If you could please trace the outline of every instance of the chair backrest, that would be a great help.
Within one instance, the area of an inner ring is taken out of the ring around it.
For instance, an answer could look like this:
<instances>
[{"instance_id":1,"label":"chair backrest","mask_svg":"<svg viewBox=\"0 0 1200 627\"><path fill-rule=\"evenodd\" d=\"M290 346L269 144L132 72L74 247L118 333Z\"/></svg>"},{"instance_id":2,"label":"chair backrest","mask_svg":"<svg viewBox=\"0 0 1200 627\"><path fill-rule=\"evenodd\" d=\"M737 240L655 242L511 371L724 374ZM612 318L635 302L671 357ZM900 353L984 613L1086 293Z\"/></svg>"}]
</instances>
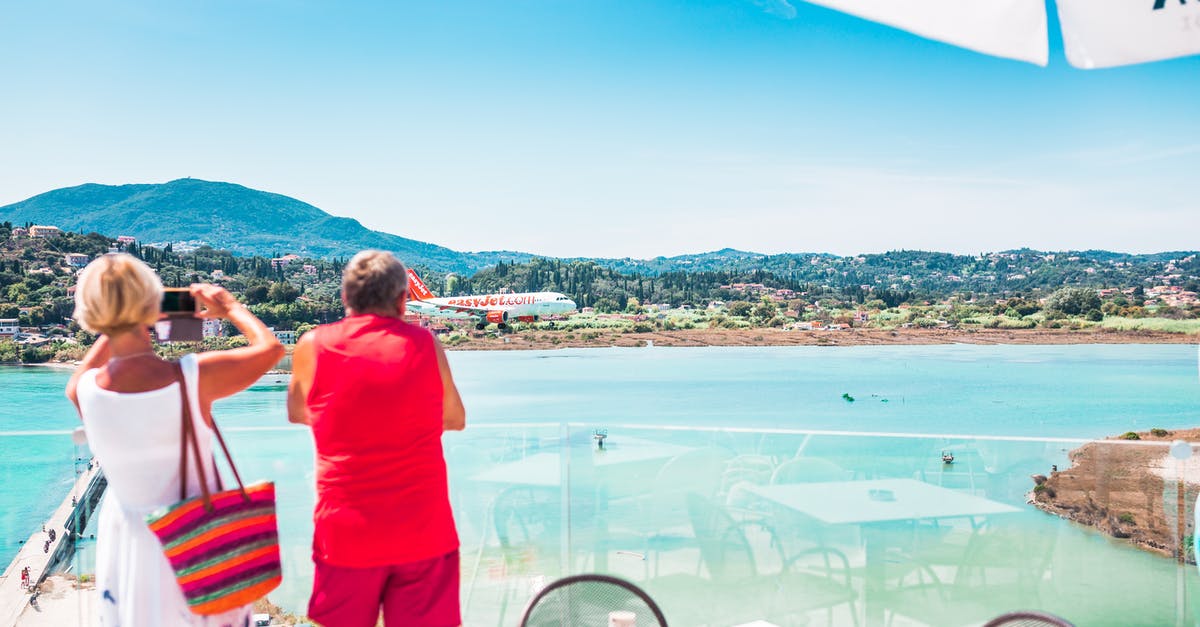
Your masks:
<instances>
[{"instance_id":1,"label":"chair backrest","mask_svg":"<svg viewBox=\"0 0 1200 627\"><path fill-rule=\"evenodd\" d=\"M771 480L772 484L808 483L813 482L844 481L849 479L849 473L844 469L831 461L821 458L800 457L789 460L779 465L775 470Z\"/></svg>"},{"instance_id":2,"label":"chair backrest","mask_svg":"<svg viewBox=\"0 0 1200 627\"><path fill-rule=\"evenodd\" d=\"M721 486L721 477L730 454L721 450L705 448L688 451L678 455L666 462L656 475L650 497L649 524L651 528L664 529L688 523L688 512L685 499L686 495L697 494L707 497L715 495Z\"/></svg>"},{"instance_id":3,"label":"chair backrest","mask_svg":"<svg viewBox=\"0 0 1200 627\"><path fill-rule=\"evenodd\" d=\"M690 493L686 498L688 511L700 551L703 562L713 580L722 581L745 579L759 575L754 552L741 526L725 511L704 497Z\"/></svg>"},{"instance_id":4,"label":"chair backrest","mask_svg":"<svg viewBox=\"0 0 1200 627\"><path fill-rule=\"evenodd\" d=\"M642 589L630 582L611 576L595 574L584 574L566 577L552 582L531 599L522 617L520 627L543 627L608 626L610 613L616 611L632 612L635 616L637 627L665 627L667 622L659 607Z\"/></svg>"},{"instance_id":5,"label":"chair backrest","mask_svg":"<svg viewBox=\"0 0 1200 627\"><path fill-rule=\"evenodd\" d=\"M557 491L538 487L513 486L503 491L495 499L492 505L493 524L501 547L505 549L543 542L557 543L562 517Z\"/></svg>"},{"instance_id":6,"label":"chair backrest","mask_svg":"<svg viewBox=\"0 0 1200 627\"><path fill-rule=\"evenodd\" d=\"M985 623L984 627L1074 627L1072 623L1055 615L1033 611L1017 611L1001 615Z\"/></svg>"}]
</instances>

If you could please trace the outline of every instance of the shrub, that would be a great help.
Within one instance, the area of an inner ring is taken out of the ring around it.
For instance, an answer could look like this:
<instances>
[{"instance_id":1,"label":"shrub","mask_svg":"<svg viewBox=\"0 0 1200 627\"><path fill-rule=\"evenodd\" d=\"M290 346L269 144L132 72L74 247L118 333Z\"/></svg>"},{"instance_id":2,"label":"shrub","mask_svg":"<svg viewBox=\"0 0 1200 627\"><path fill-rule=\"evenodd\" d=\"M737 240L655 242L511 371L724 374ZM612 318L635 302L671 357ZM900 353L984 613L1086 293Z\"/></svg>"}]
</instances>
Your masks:
<instances>
[{"instance_id":1,"label":"shrub","mask_svg":"<svg viewBox=\"0 0 1200 627\"><path fill-rule=\"evenodd\" d=\"M1131 525L1136 524L1133 514L1127 512L1119 515L1118 520L1122 523Z\"/></svg>"},{"instance_id":2,"label":"shrub","mask_svg":"<svg viewBox=\"0 0 1200 627\"><path fill-rule=\"evenodd\" d=\"M643 333L650 332L655 330L654 326L648 323L644 322L638 322L634 323L631 330L635 333Z\"/></svg>"},{"instance_id":3,"label":"shrub","mask_svg":"<svg viewBox=\"0 0 1200 627\"><path fill-rule=\"evenodd\" d=\"M1135 432L1130 431L1120 436L1121 439L1130 440L1140 440L1140 436Z\"/></svg>"},{"instance_id":4,"label":"shrub","mask_svg":"<svg viewBox=\"0 0 1200 627\"><path fill-rule=\"evenodd\" d=\"M1078 315L1086 313L1093 309L1099 310L1102 304L1095 290L1088 288L1062 288L1053 293L1047 300L1045 309L1067 315Z\"/></svg>"},{"instance_id":5,"label":"shrub","mask_svg":"<svg viewBox=\"0 0 1200 627\"><path fill-rule=\"evenodd\" d=\"M1159 428L1152 428L1150 431L1151 434L1156 437L1165 437L1171 435L1171 432L1167 430Z\"/></svg>"}]
</instances>

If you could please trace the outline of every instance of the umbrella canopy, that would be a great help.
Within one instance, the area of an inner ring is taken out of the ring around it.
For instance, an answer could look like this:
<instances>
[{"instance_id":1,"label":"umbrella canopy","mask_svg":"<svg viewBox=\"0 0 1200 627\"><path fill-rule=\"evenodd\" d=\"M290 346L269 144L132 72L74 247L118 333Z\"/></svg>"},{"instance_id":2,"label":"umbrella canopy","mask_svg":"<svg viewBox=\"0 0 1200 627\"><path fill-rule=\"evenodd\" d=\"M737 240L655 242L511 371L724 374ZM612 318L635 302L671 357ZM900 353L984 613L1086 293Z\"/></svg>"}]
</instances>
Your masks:
<instances>
[{"instance_id":1,"label":"umbrella canopy","mask_svg":"<svg viewBox=\"0 0 1200 627\"><path fill-rule=\"evenodd\" d=\"M1056 0L1066 56L1072 66L1088 69L1119 66L1200 54L1200 0ZM1024 61L1044 66L1048 63L1048 33L1045 0L808 0L813 3L899 28L928 38L992 55Z\"/></svg>"}]
</instances>

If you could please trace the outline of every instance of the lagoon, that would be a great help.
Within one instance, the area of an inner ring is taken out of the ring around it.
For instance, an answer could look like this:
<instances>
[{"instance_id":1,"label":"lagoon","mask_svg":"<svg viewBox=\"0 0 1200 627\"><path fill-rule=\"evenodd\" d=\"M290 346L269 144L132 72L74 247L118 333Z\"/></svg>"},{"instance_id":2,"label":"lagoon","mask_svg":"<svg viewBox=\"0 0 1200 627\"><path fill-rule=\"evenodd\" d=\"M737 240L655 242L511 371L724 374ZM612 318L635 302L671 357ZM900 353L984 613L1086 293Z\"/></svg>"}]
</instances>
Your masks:
<instances>
[{"instance_id":1,"label":"lagoon","mask_svg":"<svg viewBox=\"0 0 1200 627\"><path fill-rule=\"evenodd\" d=\"M572 349L549 351L452 352L449 356L468 410L469 432L446 437L448 450L519 437L534 443L558 437L562 422L608 429L612 437L648 426L822 431L880 434L945 434L934 441L952 441L951 435L1086 439L1157 427L1168 429L1195 425L1200 396L1195 347L1183 345L1100 345L1010 346L948 345L944 346ZM0 474L5 486L0 495L0 558L6 562L62 496L73 477L74 450L67 434L78 422L61 390L70 372L53 368L0 368ZM218 403L215 411L247 476L278 481L285 566L293 575L274 598L292 609L301 609L305 598L312 471L311 442L305 430L286 425L283 388L266 386ZM878 435L843 446L832 437L823 442L833 450L894 446L895 440ZM1095 537L1092 548L1116 551L1133 561L1160 560ZM463 528L464 547L478 528ZM1065 447L1049 452L1064 463ZM451 474L461 458L451 455ZM1013 470L1016 480L1029 473Z\"/></svg>"}]
</instances>

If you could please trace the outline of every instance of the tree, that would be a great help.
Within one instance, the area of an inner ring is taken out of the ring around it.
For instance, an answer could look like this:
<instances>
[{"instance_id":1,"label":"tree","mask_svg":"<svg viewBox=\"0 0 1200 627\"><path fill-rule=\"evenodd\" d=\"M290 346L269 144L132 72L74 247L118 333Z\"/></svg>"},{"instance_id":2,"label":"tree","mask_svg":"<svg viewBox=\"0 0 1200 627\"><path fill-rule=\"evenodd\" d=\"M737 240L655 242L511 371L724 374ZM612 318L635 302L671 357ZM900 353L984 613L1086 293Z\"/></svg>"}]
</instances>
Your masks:
<instances>
[{"instance_id":1,"label":"tree","mask_svg":"<svg viewBox=\"0 0 1200 627\"><path fill-rule=\"evenodd\" d=\"M760 323L764 323L775 317L777 310L775 303L765 300L753 309L753 318Z\"/></svg>"},{"instance_id":2,"label":"tree","mask_svg":"<svg viewBox=\"0 0 1200 627\"><path fill-rule=\"evenodd\" d=\"M735 301L727 304L727 309L730 315L738 317L745 317L750 315L753 310L753 306L751 303L744 301Z\"/></svg>"},{"instance_id":3,"label":"tree","mask_svg":"<svg viewBox=\"0 0 1200 627\"><path fill-rule=\"evenodd\" d=\"M247 304L259 304L267 301L269 294L269 289L267 285L259 283L247 287L244 293Z\"/></svg>"},{"instance_id":4,"label":"tree","mask_svg":"<svg viewBox=\"0 0 1200 627\"><path fill-rule=\"evenodd\" d=\"M1046 307L1048 311L1060 313L1066 315L1081 315L1093 309L1099 310L1102 305L1101 301L1095 290L1088 288L1063 288L1054 292L1046 301Z\"/></svg>"},{"instance_id":5,"label":"tree","mask_svg":"<svg viewBox=\"0 0 1200 627\"><path fill-rule=\"evenodd\" d=\"M269 288L267 297L271 302L279 304L286 304L294 302L299 295L299 290L286 281L273 283Z\"/></svg>"}]
</instances>

